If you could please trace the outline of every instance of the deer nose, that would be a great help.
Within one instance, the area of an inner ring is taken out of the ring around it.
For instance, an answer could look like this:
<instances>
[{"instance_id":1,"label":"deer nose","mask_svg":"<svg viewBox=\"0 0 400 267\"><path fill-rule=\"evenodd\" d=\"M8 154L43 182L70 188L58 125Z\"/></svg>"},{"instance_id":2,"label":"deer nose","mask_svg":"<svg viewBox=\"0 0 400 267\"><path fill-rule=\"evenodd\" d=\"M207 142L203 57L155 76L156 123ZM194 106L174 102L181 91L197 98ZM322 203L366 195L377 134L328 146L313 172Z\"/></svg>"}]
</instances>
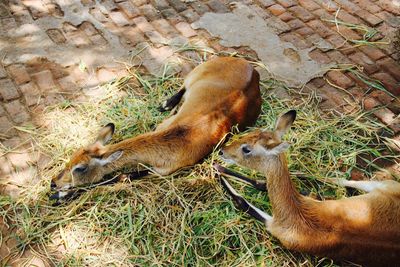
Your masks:
<instances>
[{"instance_id":1,"label":"deer nose","mask_svg":"<svg viewBox=\"0 0 400 267\"><path fill-rule=\"evenodd\" d=\"M57 186L55 182L53 181L51 181L50 187L52 190L56 188Z\"/></svg>"}]
</instances>

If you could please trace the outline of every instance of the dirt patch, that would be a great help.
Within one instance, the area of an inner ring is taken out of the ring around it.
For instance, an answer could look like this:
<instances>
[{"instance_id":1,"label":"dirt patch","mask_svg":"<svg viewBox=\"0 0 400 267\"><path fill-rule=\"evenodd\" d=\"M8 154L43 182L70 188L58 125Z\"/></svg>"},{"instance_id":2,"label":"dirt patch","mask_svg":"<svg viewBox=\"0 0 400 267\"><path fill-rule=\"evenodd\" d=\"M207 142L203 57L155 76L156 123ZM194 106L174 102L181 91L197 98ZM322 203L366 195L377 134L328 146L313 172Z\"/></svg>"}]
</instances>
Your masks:
<instances>
[{"instance_id":1,"label":"dirt patch","mask_svg":"<svg viewBox=\"0 0 400 267\"><path fill-rule=\"evenodd\" d=\"M257 15L248 7L242 4L236 3L233 13L206 13L196 22L191 25L194 29L205 28L212 35L221 38L220 44L226 47L233 47L248 46L257 52L258 56L275 78L286 82L291 87L301 87L313 78L322 76L331 66L320 64L311 59L308 54L311 49L298 49L290 43L281 41L274 29L267 21Z\"/></svg>"}]
</instances>

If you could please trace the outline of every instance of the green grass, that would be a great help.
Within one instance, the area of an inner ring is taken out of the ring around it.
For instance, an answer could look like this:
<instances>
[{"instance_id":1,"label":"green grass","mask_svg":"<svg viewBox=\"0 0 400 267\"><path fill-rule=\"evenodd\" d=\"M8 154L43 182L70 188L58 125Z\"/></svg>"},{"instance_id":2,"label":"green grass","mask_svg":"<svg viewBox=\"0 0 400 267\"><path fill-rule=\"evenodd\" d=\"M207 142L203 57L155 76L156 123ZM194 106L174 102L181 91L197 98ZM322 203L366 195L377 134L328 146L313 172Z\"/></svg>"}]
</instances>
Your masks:
<instances>
[{"instance_id":1,"label":"green grass","mask_svg":"<svg viewBox=\"0 0 400 267\"><path fill-rule=\"evenodd\" d=\"M179 89L183 80L175 76L153 77L143 76L133 70L131 76L106 86L103 98L82 103L65 102L47 109L43 118L48 122L46 128L28 128L38 150L52 157L48 168L39 173L42 179L35 187L25 189L22 199L14 200L0 195L0 216L10 227L9 232L17 239L18 249L12 251L15 255L28 248L34 249L38 255L56 266L296 266L335 266L331 261L288 251L282 248L278 242L267 233L263 225L237 210L216 181L212 163L218 161L217 150L200 163L191 168L187 168L167 177L158 177L96 188L64 206L52 207L48 199L49 179L59 172L73 151L93 140L99 128L110 121L116 124L115 142L151 130L168 115L156 111L160 103ZM326 177L349 177L351 170L357 167L355 157L365 155L383 158L378 132L383 126L368 115L360 111L340 116L328 113L321 113L318 108L319 100L314 96L304 99L292 92L292 100L280 100L273 93L275 88L284 86L278 82L270 80L262 82L263 101L262 112L256 126L272 128L279 113L296 108L298 116L293 128L286 137L292 144L288 155L291 172L308 177L294 180L299 189L328 198L340 198L346 194L346 190L323 183ZM242 184L234 183L235 187L257 206L271 212L268 196ZM372 177L378 166L370 165L359 170L368 177ZM252 177L263 177L253 171L235 167L233 168Z\"/></svg>"},{"instance_id":2,"label":"green grass","mask_svg":"<svg viewBox=\"0 0 400 267\"><path fill-rule=\"evenodd\" d=\"M348 42L354 47L365 46L365 45L372 46L387 45L391 42L382 40L380 41L372 41L373 37L377 35L379 33L376 29L368 27L364 25L360 24L355 24L339 20L337 17L338 17L340 10L340 8L336 11L334 19L324 19L322 20L330 23L335 24L337 32ZM340 32L340 30L339 26L342 26L351 30L353 30L361 34L362 34L362 39L358 40L349 38ZM341 47L336 47L339 48Z\"/></svg>"}]
</instances>

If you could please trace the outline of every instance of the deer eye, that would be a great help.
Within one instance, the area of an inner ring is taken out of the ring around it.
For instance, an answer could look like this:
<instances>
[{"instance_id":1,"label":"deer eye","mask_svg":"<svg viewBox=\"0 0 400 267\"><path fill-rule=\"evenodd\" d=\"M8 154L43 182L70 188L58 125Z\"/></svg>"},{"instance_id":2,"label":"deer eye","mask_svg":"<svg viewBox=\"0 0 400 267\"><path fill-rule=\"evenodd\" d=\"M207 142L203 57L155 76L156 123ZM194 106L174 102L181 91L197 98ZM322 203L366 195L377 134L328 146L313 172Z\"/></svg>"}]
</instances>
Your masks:
<instances>
[{"instance_id":1,"label":"deer eye","mask_svg":"<svg viewBox=\"0 0 400 267\"><path fill-rule=\"evenodd\" d=\"M246 145L242 145L241 148L243 154L245 155L249 155L252 151L250 147L251 146L249 146L245 144Z\"/></svg>"},{"instance_id":2,"label":"deer eye","mask_svg":"<svg viewBox=\"0 0 400 267\"><path fill-rule=\"evenodd\" d=\"M76 166L73 170L73 172L80 173L78 174L82 174L86 172L87 172L88 168L88 165L80 165Z\"/></svg>"}]
</instances>

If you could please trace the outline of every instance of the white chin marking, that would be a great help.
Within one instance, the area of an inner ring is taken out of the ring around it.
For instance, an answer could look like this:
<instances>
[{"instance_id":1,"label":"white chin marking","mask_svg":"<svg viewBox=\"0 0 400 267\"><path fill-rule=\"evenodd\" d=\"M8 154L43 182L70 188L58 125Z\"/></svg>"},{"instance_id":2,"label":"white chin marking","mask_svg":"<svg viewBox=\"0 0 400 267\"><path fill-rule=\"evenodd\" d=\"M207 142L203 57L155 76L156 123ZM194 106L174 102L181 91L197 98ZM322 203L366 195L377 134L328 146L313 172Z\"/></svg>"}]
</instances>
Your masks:
<instances>
[{"instance_id":1,"label":"white chin marking","mask_svg":"<svg viewBox=\"0 0 400 267\"><path fill-rule=\"evenodd\" d=\"M69 185L65 185L61 188L60 189L59 191L62 191L67 190L71 188L71 185L67 184Z\"/></svg>"},{"instance_id":2,"label":"white chin marking","mask_svg":"<svg viewBox=\"0 0 400 267\"><path fill-rule=\"evenodd\" d=\"M63 198L68 195L68 192L58 192L58 198Z\"/></svg>"},{"instance_id":3,"label":"white chin marking","mask_svg":"<svg viewBox=\"0 0 400 267\"><path fill-rule=\"evenodd\" d=\"M221 158L225 163L230 164L236 164L236 162L232 159L230 159L222 157Z\"/></svg>"}]
</instances>

